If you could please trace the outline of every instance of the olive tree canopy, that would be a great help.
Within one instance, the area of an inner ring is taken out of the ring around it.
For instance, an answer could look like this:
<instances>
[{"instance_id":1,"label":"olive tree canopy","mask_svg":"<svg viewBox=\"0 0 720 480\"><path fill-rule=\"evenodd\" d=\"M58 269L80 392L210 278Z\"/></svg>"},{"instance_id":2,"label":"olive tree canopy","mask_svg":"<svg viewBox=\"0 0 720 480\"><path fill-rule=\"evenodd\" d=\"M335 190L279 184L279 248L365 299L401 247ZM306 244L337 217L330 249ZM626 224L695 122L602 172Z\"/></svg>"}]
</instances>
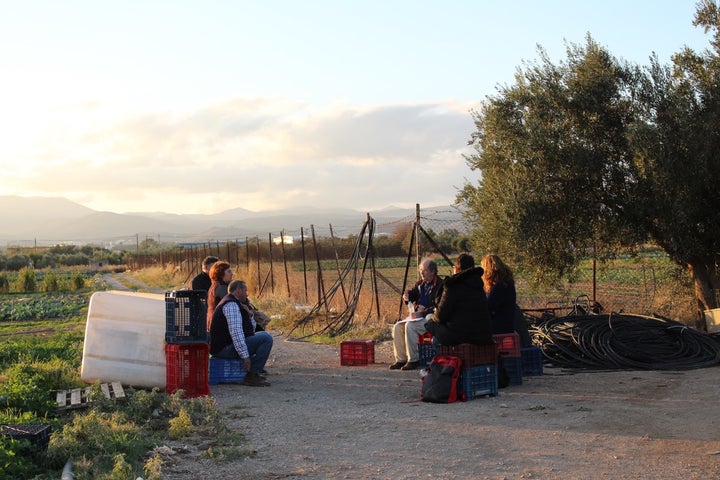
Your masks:
<instances>
[{"instance_id":1,"label":"olive tree canopy","mask_svg":"<svg viewBox=\"0 0 720 480\"><path fill-rule=\"evenodd\" d=\"M473 239L477 250L492 250L542 279L557 279L572 271L581 259L590 257L603 259L624 247L648 239L659 245L673 261L688 271L694 282L700 309L717 308L716 292L720 289L720 10L712 0L703 0L698 4L694 24L713 34L709 49L698 54L687 48L673 57L673 66L661 66L653 56L648 67L641 68L618 61L588 36L584 46L569 46L566 61L554 66L541 49L541 61L517 72L515 85L503 88L473 114L477 129L470 141L476 152L466 158L469 167L480 170L483 176L477 185L467 183L457 196L457 202L468 207L467 216L474 226Z\"/></svg>"},{"instance_id":2,"label":"olive tree canopy","mask_svg":"<svg viewBox=\"0 0 720 480\"><path fill-rule=\"evenodd\" d=\"M457 196L458 203L466 205L468 218L474 226L473 240L478 250L495 252L539 278L550 280L560 277L572 270L580 260L589 256L604 258L619 246L636 242L638 238L634 224L635 212L631 206L638 182L625 130L634 121L633 104L630 94L637 72L616 60L588 36L585 46L568 46L567 61L558 65L553 65L541 49L541 62L518 71L515 85L503 88L473 114L477 130L470 139L476 153L466 158L470 167L481 171L482 177L478 185L466 184Z\"/></svg>"}]
</instances>

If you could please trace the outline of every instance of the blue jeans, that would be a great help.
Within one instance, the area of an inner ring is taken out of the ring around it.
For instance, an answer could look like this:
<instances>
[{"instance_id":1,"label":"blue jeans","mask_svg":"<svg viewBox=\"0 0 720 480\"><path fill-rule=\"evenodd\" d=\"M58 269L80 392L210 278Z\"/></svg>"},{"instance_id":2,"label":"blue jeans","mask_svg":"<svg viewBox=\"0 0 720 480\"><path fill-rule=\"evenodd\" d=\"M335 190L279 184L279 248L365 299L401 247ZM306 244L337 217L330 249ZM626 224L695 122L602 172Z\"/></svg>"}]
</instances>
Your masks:
<instances>
[{"instance_id":1,"label":"blue jeans","mask_svg":"<svg viewBox=\"0 0 720 480\"><path fill-rule=\"evenodd\" d=\"M268 333L264 331L260 331L249 337L245 337L245 342L247 346L251 361L251 371L258 374L263 371L270 354L273 344L273 337ZM240 357L232 343L224 347L215 357L222 358L234 359Z\"/></svg>"}]
</instances>

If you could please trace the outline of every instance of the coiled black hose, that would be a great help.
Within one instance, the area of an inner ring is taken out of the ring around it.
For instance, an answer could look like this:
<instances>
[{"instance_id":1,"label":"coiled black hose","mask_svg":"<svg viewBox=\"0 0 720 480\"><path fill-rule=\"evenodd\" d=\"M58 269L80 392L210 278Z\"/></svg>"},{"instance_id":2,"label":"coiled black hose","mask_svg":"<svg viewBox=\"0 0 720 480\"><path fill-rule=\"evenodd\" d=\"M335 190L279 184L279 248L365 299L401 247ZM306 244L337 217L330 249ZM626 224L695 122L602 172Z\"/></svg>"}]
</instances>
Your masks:
<instances>
[{"instance_id":1,"label":"coiled black hose","mask_svg":"<svg viewBox=\"0 0 720 480\"><path fill-rule=\"evenodd\" d=\"M573 315L546 318L530 327L533 343L542 348L545 358L553 365L569 368L653 370L682 370L702 368L720 364L720 343L716 338L669 319L631 314L603 314Z\"/></svg>"}]
</instances>

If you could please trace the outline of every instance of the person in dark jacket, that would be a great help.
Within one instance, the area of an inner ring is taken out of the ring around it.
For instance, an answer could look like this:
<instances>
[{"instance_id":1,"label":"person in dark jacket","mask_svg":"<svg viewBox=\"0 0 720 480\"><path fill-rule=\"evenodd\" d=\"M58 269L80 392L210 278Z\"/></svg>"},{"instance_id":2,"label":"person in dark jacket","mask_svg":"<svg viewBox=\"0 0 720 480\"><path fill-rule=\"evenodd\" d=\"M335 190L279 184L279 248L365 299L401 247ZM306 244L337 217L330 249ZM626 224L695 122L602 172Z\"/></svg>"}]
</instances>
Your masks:
<instances>
[{"instance_id":1,"label":"person in dark jacket","mask_svg":"<svg viewBox=\"0 0 720 480\"><path fill-rule=\"evenodd\" d=\"M445 279L441 298L430 321L425 324L426 330L432 334L440 345L454 345L465 343L488 345L493 343L490 316L482 279L483 269L475 266L474 258L469 254L463 253L458 256L454 265L454 275Z\"/></svg>"},{"instance_id":2,"label":"person in dark jacket","mask_svg":"<svg viewBox=\"0 0 720 480\"><path fill-rule=\"evenodd\" d=\"M202 262L202 272L197 275L193 278L191 282L191 286L192 290L201 290L207 292L211 285L212 281L209 275L209 271L212 266L215 262L219 261L219 258L215 256L206 256Z\"/></svg>"},{"instance_id":3,"label":"person in dark jacket","mask_svg":"<svg viewBox=\"0 0 720 480\"><path fill-rule=\"evenodd\" d=\"M221 358L242 359L246 373L244 384L251 386L270 386L261 374L269 357L273 344L273 337L265 331L256 331L256 324L253 314L244 304L247 299L247 286L244 281L234 280L228 286L229 293L221 300L213 312L210 333L210 352L213 356Z\"/></svg>"},{"instance_id":4,"label":"person in dark jacket","mask_svg":"<svg viewBox=\"0 0 720 480\"><path fill-rule=\"evenodd\" d=\"M514 333L515 316L517 307L516 300L516 292L513 274L510 268L495 254L487 254L481 261L481 266L484 271L483 278L493 330L493 334Z\"/></svg>"}]
</instances>

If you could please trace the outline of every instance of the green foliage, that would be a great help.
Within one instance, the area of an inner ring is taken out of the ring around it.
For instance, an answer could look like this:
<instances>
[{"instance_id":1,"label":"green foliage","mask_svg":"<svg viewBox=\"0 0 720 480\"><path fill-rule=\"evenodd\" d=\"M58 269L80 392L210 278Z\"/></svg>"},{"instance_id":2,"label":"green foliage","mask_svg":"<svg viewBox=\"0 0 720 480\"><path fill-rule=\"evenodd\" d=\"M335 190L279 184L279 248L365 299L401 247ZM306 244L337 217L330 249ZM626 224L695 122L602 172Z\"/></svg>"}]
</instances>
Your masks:
<instances>
[{"instance_id":1,"label":"green foliage","mask_svg":"<svg viewBox=\"0 0 720 480\"><path fill-rule=\"evenodd\" d=\"M85 288L85 278L81 273L77 272L72 276L72 283L73 289L78 290Z\"/></svg>"},{"instance_id":2,"label":"green foliage","mask_svg":"<svg viewBox=\"0 0 720 480\"><path fill-rule=\"evenodd\" d=\"M177 416L169 420L169 432L170 438L176 439L188 436L192 431L192 422L189 414L186 409L181 409Z\"/></svg>"},{"instance_id":3,"label":"green foliage","mask_svg":"<svg viewBox=\"0 0 720 480\"><path fill-rule=\"evenodd\" d=\"M66 424L51 440L48 457L53 465L58 466L67 458L82 459L75 467L76 478L135 478L144 471L148 478L161 478L162 459L155 455L142 465L149 450L167 436L181 437L191 433L200 433L213 438L220 446L235 441L230 435L211 397L184 399L178 394L169 396L157 388L150 391L128 389L126 403L120 406L117 401L94 397L93 405L89 411L76 414L71 424Z\"/></svg>"},{"instance_id":4,"label":"green foliage","mask_svg":"<svg viewBox=\"0 0 720 480\"><path fill-rule=\"evenodd\" d=\"M52 466L57 467L63 465L68 458L86 460L76 467L76 478L100 478L102 472L112 471L116 464L116 455L124 453L123 464L126 459L133 464L138 464L152 444L152 436L150 432L144 432L140 425L128 421L123 414L105 413L92 408L88 413L75 415L71 423L64 425L61 430L53 434L48 451L48 457Z\"/></svg>"},{"instance_id":5,"label":"green foliage","mask_svg":"<svg viewBox=\"0 0 720 480\"><path fill-rule=\"evenodd\" d=\"M524 270L553 282L571 270L588 254L605 259L621 245L638 241L637 230L632 228L633 170L629 161L631 154L624 132L633 118L632 102L624 93L634 78L632 70L623 66L589 37L584 47L569 46L567 62L554 66L541 49L541 61L518 74L516 84L505 88L474 114L477 129L472 138L475 154L467 158L469 166L482 172L482 179L477 186L466 184L458 196L458 202L468 207L467 216L474 226L473 242L477 251L493 251Z\"/></svg>"},{"instance_id":6,"label":"green foliage","mask_svg":"<svg viewBox=\"0 0 720 480\"><path fill-rule=\"evenodd\" d=\"M164 463L161 456L156 453L149 458L145 464L144 468L145 480L160 480L162 477L162 467Z\"/></svg>"},{"instance_id":7,"label":"green foliage","mask_svg":"<svg viewBox=\"0 0 720 480\"><path fill-rule=\"evenodd\" d=\"M111 474L109 478L112 480L125 480L132 477L133 471L133 467L126 460L124 454L116 454L113 459L113 468Z\"/></svg>"},{"instance_id":8,"label":"green foliage","mask_svg":"<svg viewBox=\"0 0 720 480\"><path fill-rule=\"evenodd\" d=\"M54 292L59 290L59 281L58 277L55 273L50 270L48 270L45 274L43 278L43 291L48 292Z\"/></svg>"},{"instance_id":9,"label":"green foliage","mask_svg":"<svg viewBox=\"0 0 720 480\"><path fill-rule=\"evenodd\" d=\"M13 409L19 412L30 412L39 417L45 417L54 415L57 409L55 401L49 394L47 374L33 365L25 363L17 363L8 368L4 373L6 380L0 387L0 408Z\"/></svg>"},{"instance_id":10,"label":"green foliage","mask_svg":"<svg viewBox=\"0 0 720 480\"><path fill-rule=\"evenodd\" d=\"M711 34L710 47L699 54L687 48L673 56L673 66L662 66L655 57L647 69L638 95L642 117L631 132L636 152L635 159L640 172L638 206L647 229L656 243L661 246L676 263L688 268L695 282L695 289L705 308L718 307L715 293L720 287L720 198L717 191L720 180L720 158L717 153L720 146L718 127L720 116L720 10L714 1L698 2L694 24Z\"/></svg>"},{"instance_id":11,"label":"green foliage","mask_svg":"<svg viewBox=\"0 0 720 480\"><path fill-rule=\"evenodd\" d=\"M0 320L7 321L29 320L55 318L68 318L78 315L87 305L87 297L83 295L38 295L27 297L8 296L4 297L0 297Z\"/></svg>"},{"instance_id":12,"label":"green foliage","mask_svg":"<svg viewBox=\"0 0 720 480\"><path fill-rule=\"evenodd\" d=\"M10 283L9 276L5 273L0 273L0 293L9 293L10 289Z\"/></svg>"},{"instance_id":13,"label":"green foliage","mask_svg":"<svg viewBox=\"0 0 720 480\"><path fill-rule=\"evenodd\" d=\"M36 475L43 471L34 457L33 447L28 440L16 440L6 436L0 436L0 477L10 480L15 479L23 479L32 478Z\"/></svg>"},{"instance_id":14,"label":"green foliage","mask_svg":"<svg viewBox=\"0 0 720 480\"><path fill-rule=\"evenodd\" d=\"M33 268L25 267L20 270L17 282L16 290L20 292L35 292L37 288L37 284L35 271Z\"/></svg>"},{"instance_id":15,"label":"green foliage","mask_svg":"<svg viewBox=\"0 0 720 480\"><path fill-rule=\"evenodd\" d=\"M29 266L31 260L27 256L23 255L13 255L8 257L6 261L6 269L13 271L18 271Z\"/></svg>"}]
</instances>

